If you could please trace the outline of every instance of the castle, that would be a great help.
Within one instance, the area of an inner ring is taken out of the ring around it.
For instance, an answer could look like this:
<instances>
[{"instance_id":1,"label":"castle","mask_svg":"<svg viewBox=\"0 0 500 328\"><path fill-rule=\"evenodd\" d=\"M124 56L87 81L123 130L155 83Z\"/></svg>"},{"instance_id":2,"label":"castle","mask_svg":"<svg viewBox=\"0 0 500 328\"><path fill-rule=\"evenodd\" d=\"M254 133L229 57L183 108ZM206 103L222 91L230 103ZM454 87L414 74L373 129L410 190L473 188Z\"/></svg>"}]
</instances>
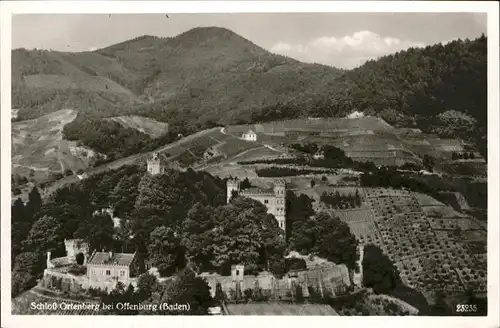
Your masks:
<instances>
[{"instance_id":1,"label":"castle","mask_svg":"<svg viewBox=\"0 0 500 328\"><path fill-rule=\"evenodd\" d=\"M44 276L42 283L45 287L52 288L63 282L71 289L86 289L93 288L111 291L119 281L125 285L136 283L137 270L135 253L93 252L89 257L89 247L87 243L79 239L64 240L66 252L66 257L51 258L51 252L47 252L46 268L44 272Z\"/></svg>"},{"instance_id":2,"label":"castle","mask_svg":"<svg viewBox=\"0 0 500 328\"><path fill-rule=\"evenodd\" d=\"M280 228L286 231L286 182L281 179L275 180L274 187L270 189L250 188L241 190L240 185L240 181L236 178L227 180L227 202L229 203L235 191L240 196L241 196L253 199L258 201L266 206L268 210L268 213L274 215Z\"/></svg>"}]
</instances>

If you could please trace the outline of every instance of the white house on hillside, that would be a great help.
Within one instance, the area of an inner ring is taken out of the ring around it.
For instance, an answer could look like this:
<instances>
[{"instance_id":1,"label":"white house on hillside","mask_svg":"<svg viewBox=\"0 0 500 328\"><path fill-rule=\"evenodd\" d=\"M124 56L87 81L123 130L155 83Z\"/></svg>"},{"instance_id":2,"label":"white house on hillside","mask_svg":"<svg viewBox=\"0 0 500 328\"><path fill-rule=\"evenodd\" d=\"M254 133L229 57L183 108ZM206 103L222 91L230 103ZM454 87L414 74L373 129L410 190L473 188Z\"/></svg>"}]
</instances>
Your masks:
<instances>
[{"instance_id":1,"label":"white house on hillside","mask_svg":"<svg viewBox=\"0 0 500 328\"><path fill-rule=\"evenodd\" d=\"M250 129L247 133L242 134L242 138L243 140L252 141L257 141L257 135L254 131Z\"/></svg>"}]
</instances>

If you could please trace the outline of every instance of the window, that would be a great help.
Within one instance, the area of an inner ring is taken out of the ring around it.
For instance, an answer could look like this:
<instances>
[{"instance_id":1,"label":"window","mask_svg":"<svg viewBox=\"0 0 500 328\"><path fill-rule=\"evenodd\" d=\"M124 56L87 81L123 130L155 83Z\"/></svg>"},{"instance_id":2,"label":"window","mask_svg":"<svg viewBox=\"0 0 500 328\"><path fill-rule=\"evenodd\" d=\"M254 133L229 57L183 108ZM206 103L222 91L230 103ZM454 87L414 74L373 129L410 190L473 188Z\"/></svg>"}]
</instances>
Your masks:
<instances>
[{"instance_id":1,"label":"window","mask_svg":"<svg viewBox=\"0 0 500 328\"><path fill-rule=\"evenodd\" d=\"M120 271L120 276L124 277L123 276L125 275L125 271L123 270Z\"/></svg>"},{"instance_id":2,"label":"window","mask_svg":"<svg viewBox=\"0 0 500 328\"><path fill-rule=\"evenodd\" d=\"M264 200L264 203L267 204L269 203L269 200L265 199L267 200Z\"/></svg>"},{"instance_id":3,"label":"window","mask_svg":"<svg viewBox=\"0 0 500 328\"><path fill-rule=\"evenodd\" d=\"M106 270L106 274L107 276L111 275L111 271L110 270Z\"/></svg>"},{"instance_id":4,"label":"window","mask_svg":"<svg viewBox=\"0 0 500 328\"><path fill-rule=\"evenodd\" d=\"M236 275L239 275L239 270L236 270Z\"/></svg>"}]
</instances>

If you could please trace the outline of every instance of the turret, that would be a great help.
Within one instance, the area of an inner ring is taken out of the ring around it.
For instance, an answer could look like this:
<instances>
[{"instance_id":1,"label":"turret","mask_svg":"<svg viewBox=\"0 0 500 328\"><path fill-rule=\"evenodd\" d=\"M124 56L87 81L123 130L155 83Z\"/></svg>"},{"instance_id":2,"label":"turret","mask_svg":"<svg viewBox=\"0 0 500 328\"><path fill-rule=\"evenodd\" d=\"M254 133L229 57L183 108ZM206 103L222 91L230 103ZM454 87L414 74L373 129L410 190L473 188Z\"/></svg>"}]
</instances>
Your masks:
<instances>
[{"instance_id":1,"label":"turret","mask_svg":"<svg viewBox=\"0 0 500 328\"><path fill-rule=\"evenodd\" d=\"M147 171L152 175L156 175L161 174L164 172L164 168L161 162L161 159L159 153L154 152L156 153L153 153L151 158L147 160Z\"/></svg>"},{"instance_id":2,"label":"turret","mask_svg":"<svg viewBox=\"0 0 500 328\"><path fill-rule=\"evenodd\" d=\"M232 197L233 191L239 192L240 190L240 181L236 178L229 178L227 182L227 203L229 203Z\"/></svg>"},{"instance_id":3,"label":"turret","mask_svg":"<svg viewBox=\"0 0 500 328\"><path fill-rule=\"evenodd\" d=\"M274 190L276 197L285 197L286 189L286 184L285 180L281 179L276 179L274 185Z\"/></svg>"}]
</instances>

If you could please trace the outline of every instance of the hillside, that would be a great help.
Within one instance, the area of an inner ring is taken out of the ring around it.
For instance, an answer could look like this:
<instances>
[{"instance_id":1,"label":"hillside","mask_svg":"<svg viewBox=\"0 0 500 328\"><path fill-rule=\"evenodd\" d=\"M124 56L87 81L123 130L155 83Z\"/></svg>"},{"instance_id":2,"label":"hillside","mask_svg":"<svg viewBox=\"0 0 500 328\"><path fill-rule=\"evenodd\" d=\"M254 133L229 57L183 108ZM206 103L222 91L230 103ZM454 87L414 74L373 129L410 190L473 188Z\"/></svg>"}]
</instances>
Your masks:
<instances>
[{"instance_id":1,"label":"hillside","mask_svg":"<svg viewBox=\"0 0 500 328\"><path fill-rule=\"evenodd\" d=\"M62 132L65 125L73 121L78 116L75 110L67 109L57 111L32 120L28 120L12 123L12 173L40 180L46 179L52 174L64 174L66 170L76 171L87 168L95 154L91 149L87 149L83 147L79 147L76 142L64 140Z\"/></svg>"},{"instance_id":2,"label":"hillside","mask_svg":"<svg viewBox=\"0 0 500 328\"><path fill-rule=\"evenodd\" d=\"M159 122L155 120L146 117L136 116L119 116L107 119L116 122L120 124L126 128L131 128L155 138L160 137L168 131L168 124L163 122Z\"/></svg>"},{"instance_id":3,"label":"hillside","mask_svg":"<svg viewBox=\"0 0 500 328\"><path fill-rule=\"evenodd\" d=\"M192 29L173 38L141 37L92 52L68 53L38 50L30 51L19 49L13 51L13 73L15 84L13 91L13 106L21 109L20 116L31 117L54 110L60 102L69 105L78 104L80 110L95 116L118 116L133 110L169 122L169 116L180 110L190 121L196 118L200 122L222 118L228 121L230 109L233 120L242 113L247 114L268 104L275 104L296 95L298 85L318 89L327 81L339 75L340 70L316 64L304 64L292 59L272 54L230 31L222 28L210 27ZM192 109L193 113L188 113L187 109Z\"/></svg>"},{"instance_id":4,"label":"hillside","mask_svg":"<svg viewBox=\"0 0 500 328\"><path fill-rule=\"evenodd\" d=\"M354 70L344 71L322 65L302 63L289 58L272 54L225 28L208 27L192 29L172 38L144 36L92 52L73 53L13 50L13 106L19 109L19 119L36 116L63 108L77 108L87 123L80 126L92 126L97 118L127 115L139 115L153 118L187 134L220 124L244 124L307 116L342 117L356 110L366 114L380 116L394 126L415 128L444 137L457 137L473 144L484 156L486 152L486 36L473 40L457 40L444 45L439 44L417 49L413 48L369 62ZM86 131L80 131L77 135L87 135Z\"/></svg>"}]
</instances>

